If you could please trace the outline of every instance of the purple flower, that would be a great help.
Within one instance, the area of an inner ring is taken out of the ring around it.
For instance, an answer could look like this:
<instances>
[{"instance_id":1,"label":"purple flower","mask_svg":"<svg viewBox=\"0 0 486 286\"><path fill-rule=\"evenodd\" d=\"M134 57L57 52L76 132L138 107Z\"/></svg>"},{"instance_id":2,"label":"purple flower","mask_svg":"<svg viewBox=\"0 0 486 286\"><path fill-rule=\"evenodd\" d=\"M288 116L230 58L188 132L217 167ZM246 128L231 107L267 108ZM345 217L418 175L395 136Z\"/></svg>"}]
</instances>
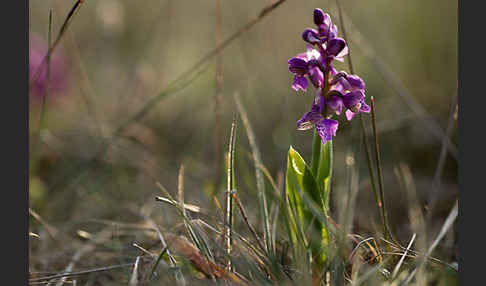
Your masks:
<instances>
[{"instance_id":1,"label":"purple flower","mask_svg":"<svg viewBox=\"0 0 486 286\"><path fill-rule=\"evenodd\" d=\"M363 97L363 99L361 99L360 104L359 110L357 112L351 111L353 110L348 109L345 114L348 121L352 120L352 119L357 113L362 112L369 113L371 109L365 102Z\"/></svg>"},{"instance_id":2,"label":"purple flower","mask_svg":"<svg viewBox=\"0 0 486 286\"><path fill-rule=\"evenodd\" d=\"M321 39L319 37L319 32L314 29L308 28L306 29L305 29L302 35L303 40L311 44L316 44L321 43Z\"/></svg>"},{"instance_id":3,"label":"purple flower","mask_svg":"<svg viewBox=\"0 0 486 286\"><path fill-rule=\"evenodd\" d=\"M321 58L321 54L310 45L307 45L307 53L300 54L293 58L288 61L289 71L293 73L294 77L292 85L292 88L297 91L300 89L306 91L308 84L306 76L307 75L314 86L317 88L322 87L324 79L324 75L319 66Z\"/></svg>"},{"instance_id":4,"label":"purple flower","mask_svg":"<svg viewBox=\"0 0 486 286\"><path fill-rule=\"evenodd\" d=\"M332 139L336 134L338 126L338 121L331 119L332 113L340 115L344 107L346 118L350 121L358 112L370 112L370 108L365 102L365 83L358 75L348 75L345 71L337 72L331 63L335 60L344 61L344 56L348 54L349 50L345 40L336 36L338 32L337 26L333 24L329 15L316 7L313 17L318 30L307 27L302 34L303 40L308 43L306 53L299 54L288 61L289 69L294 75L292 89L306 91L309 79L318 90L310 111L305 113L297 122L297 129L304 130L315 128L324 143ZM324 89L326 94L322 94Z\"/></svg>"},{"instance_id":5,"label":"purple flower","mask_svg":"<svg viewBox=\"0 0 486 286\"><path fill-rule=\"evenodd\" d=\"M356 113L362 112L369 113L371 108L365 103L364 99L365 95L364 91L365 87L364 81L357 75L348 75L346 72L342 71L333 76L333 78L330 82L331 86L331 90L328 94L328 97L332 97L336 96L342 98L342 103L347 109L345 114L347 119L350 120L353 118ZM332 108L332 106L331 109L336 110Z\"/></svg>"},{"instance_id":6,"label":"purple flower","mask_svg":"<svg viewBox=\"0 0 486 286\"><path fill-rule=\"evenodd\" d=\"M355 75L348 75L346 72L342 71L333 76L333 78L330 83L334 88L341 91L346 90L352 91L357 90L363 90L363 92L365 88L365 84L364 82L359 76Z\"/></svg>"},{"instance_id":7,"label":"purple flower","mask_svg":"<svg viewBox=\"0 0 486 286\"><path fill-rule=\"evenodd\" d=\"M43 61L48 49L47 43L42 40L41 38L34 34L30 34L29 65L29 80L33 80L31 94L37 97L43 97L46 91L47 75L47 60ZM49 95L57 95L62 93L67 87L67 72L64 58L60 49L58 49L51 55L50 62Z\"/></svg>"},{"instance_id":8,"label":"purple flower","mask_svg":"<svg viewBox=\"0 0 486 286\"><path fill-rule=\"evenodd\" d=\"M330 59L333 60L335 59L342 62L345 55L349 54L349 50L346 43L344 39L340 38L333 38L327 42L326 48L324 49L325 53L325 57Z\"/></svg>"},{"instance_id":9,"label":"purple flower","mask_svg":"<svg viewBox=\"0 0 486 286\"><path fill-rule=\"evenodd\" d=\"M329 98L326 102L326 106L327 106L338 115L340 115L343 107L344 105L343 99L341 93L338 91L332 91L328 93L327 97Z\"/></svg>"},{"instance_id":10,"label":"purple flower","mask_svg":"<svg viewBox=\"0 0 486 286\"><path fill-rule=\"evenodd\" d=\"M357 91L352 91L347 93L343 95L343 102L344 106L350 110L355 113L359 112L361 107L361 103L364 99L364 93L359 90L355 90Z\"/></svg>"},{"instance_id":11,"label":"purple flower","mask_svg":"<svg viewBox=\"0 0 486 286\"><path fill-rule=\"evenodd\" d=\"M314 124L317 132L321 138L322 144L324 144L328 141L332 141L332 136L336 136L336 132L338 127L338 121L331 119L324 119Z\"/></svg>"},{"instance_id":12,"label":"purple flower","mask_svg":"<svg viewBox=\"0 0 486 286\"><path fill-rule=\"evenodd\" d=\"M332 136L336 136L336 132L338 127L338 121L331 119L324 118L322 112L324 105L324 97L319 95L321 91L318 89L317 102L315 98L312 106L310 111L304 114L304 115L301 119L297 121L297 130L306 130L310 129L314 127L321 138L322 143L324 144L328 141L332 140Z\"/></svg>"},{"instance_id":13,"label":"purple flower","mask_svg":"<svg viewBox=\"0 0 486 286\"><path fill-rule=\"evenodd\" d=\"M336 25L333 25L330 17L328 13L324 13L321 9L317 8L314 11L314 22L318 28L318 34L322 39L322 41L327 41L336 37L338 32L337 27Z\"/></svg>"},{"instance_id":14,"label":"purple flower","mask_svg":"<svg viewBox=\"0 0 486 286\"><path fill-rule=\"evenodd\" d=\"M295 74L293 82L291 86L294 90L298 91L300 89L304 91L306 91L308 84L307 80L304 76L300 76L296 75Z\"/></svg>"}]
</instances>

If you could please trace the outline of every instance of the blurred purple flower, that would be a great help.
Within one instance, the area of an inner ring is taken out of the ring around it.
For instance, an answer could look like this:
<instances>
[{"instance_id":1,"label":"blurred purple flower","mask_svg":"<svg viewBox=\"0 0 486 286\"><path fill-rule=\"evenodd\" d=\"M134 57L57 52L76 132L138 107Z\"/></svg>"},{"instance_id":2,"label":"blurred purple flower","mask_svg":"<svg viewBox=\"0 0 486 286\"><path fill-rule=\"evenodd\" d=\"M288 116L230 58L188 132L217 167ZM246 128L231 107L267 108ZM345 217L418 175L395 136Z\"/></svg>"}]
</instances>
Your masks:
<instances>
[{"instance_id":1,"label":"blurred purple flower","mask_svg":"<svg viewBox=\"0 0 486 286\"><path fill-rule=\"evenodd\" d=\"M29 38L30 42L29 53L29 81L33 80L31 91L31 95L41 98L44 96L46 90L47 78L47 57L44 61L48 48L48 44L38 36L31 33ZM61 94L67 87L67 72L64 58L59 46L51 56L50 61L49 96Z\"/></svg>"}]
</instances>

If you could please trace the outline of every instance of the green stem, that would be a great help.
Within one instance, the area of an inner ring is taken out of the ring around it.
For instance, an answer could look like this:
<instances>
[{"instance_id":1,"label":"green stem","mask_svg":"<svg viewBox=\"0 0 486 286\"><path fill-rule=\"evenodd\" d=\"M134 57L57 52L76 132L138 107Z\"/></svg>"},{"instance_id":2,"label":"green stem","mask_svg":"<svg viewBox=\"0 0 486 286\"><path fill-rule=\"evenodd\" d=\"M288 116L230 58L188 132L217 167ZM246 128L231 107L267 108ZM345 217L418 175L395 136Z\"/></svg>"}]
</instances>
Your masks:
<instances>
[{"instance_id":1,"label":"green stem","mask_svg":"<svg viewBox=\"0 0 486 286\"><path fill-rule=\"evenodd\" d=\"M321 144L321 139L319 135L315 129L314 128L313 149L311 164L311 170L315 177L317 177L320 158L321 148L322 142ZM322 89L321 96L325 96L328 93L329 89L329 85L328 83L330 75L329 71L327 71L324 75L324 85ZM324 106L324 111L323 109L322 114L326 119L327 117L327 106Z\"/></svg>"},{"instance_id":2,"label":"green stem","mask_svg":"<svg viewBox=\"0 0 486 286\"><path fill-rule=\"evenodd\" d=\"M314 128L313 148L311 164L311 170L315 177L316 175L317 177L318 171L319 163L321 147L322 143L321 144L321 139L316 130Z\"/></svg>"}]
</instances>

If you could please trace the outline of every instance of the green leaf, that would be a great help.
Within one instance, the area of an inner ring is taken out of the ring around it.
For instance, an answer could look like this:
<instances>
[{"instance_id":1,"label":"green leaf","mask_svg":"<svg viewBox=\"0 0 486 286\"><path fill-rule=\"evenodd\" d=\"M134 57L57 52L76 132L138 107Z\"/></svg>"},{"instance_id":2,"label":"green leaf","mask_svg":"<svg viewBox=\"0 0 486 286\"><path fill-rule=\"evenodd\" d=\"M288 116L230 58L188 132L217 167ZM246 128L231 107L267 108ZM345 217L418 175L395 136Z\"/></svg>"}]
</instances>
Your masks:
<instances>
[{"instance_id":1,"label":"green leaf","mask_svg":"<svg viewBox=\"0 0 486 286\"><path fill-rule=\"evenodd\" d=\"M309 167L304 160L296 150L290 147L288 154L286 181L286 194L288 206L290 230L291 230L291 238L294 244L298 241L303 242L306 247L310 247L313 255L319 254L319 262L324 264L325 258L325 252L321 251L323 247L327 246L328 242L328 234L326 226L320 220L316 219L309 205L308 200L309 199L322 210L324 201L321 195L323 190L317 182Z\"/></svg>"},{"instance_id":2,"label":"green leaf","mask_svg":"<svg viewBox=\"0 0 486 286\"><path fill-rule=\"evenodd\" d=\"M329 198L331 178L332 174L333 160L333 148L332 141L327 141L326 144L321 144L319 159L319 163L317 175L317 179L316 180L318 184L321 191L323 201L322 206L324 207L324 211L327 213L329 206Z\"/></svg>"}]
</instances>

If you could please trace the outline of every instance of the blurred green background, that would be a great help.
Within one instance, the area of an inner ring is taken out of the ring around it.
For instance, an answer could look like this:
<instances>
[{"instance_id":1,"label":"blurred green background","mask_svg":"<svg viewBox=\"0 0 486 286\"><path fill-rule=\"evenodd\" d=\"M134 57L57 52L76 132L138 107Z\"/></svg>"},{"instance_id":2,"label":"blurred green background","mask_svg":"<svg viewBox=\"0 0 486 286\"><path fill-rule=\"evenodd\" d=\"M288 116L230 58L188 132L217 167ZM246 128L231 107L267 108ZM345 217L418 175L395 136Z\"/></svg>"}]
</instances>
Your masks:
<instances>
[{"instance_id":1,"label":"blurred green background","mask_svg":"<svg viewBox=\"0 0 486 286\"><path fill-rule=\"evenodd\" d=\"M310 108L313 92L311 87L305 95L294 92L290 87L292 76L287 67L287 60L306 49L300 33L307 27L313 27L312 9L319 7L329 13L342 34L335 1L286 1L259 23L232 43L220 54L222 66L221 120L218 126L215 119L216 61L212 60L202 74L184 89L162 100L140 121L131 125L100 159L91 161L112 133L144 104L217 45L217 1L140 1L86 0L73 21L56 52L63 53L68 67L69 89L48 99L47 128L41 135L42 144L36 144L41 103L30 96L30 206L53 225L70 227L89 218L136 221L130 210L149 204L156 208L154 214L167 227L171 227L173 208L154 202L154 196L162 194L154 184L159 180L171 193L176 194L178 168L185 165L186 202L209 208L213 205L209 194L216 193L221 202L225 185L223 154L227 148L234 108L233 93L239 93L254 128L264 163L274 178L285 171L287 150L291 144L310 162L312 131L296 131L296 121ZM419 117L397 93L397 86L426 110L444 133L447 127L452 99L457 93L457 1L446 0L372 1L342 0L342 6L355 73L365 80L367 98L374 96L385 182L386 197L394 230L401 236L410 237L405 193L398 183L393 169L401 162L409 166L423 204L429 196L443 141L427 128L428 120ZM238 120L236 169L238 188L244 202L250 210L250 218L255 224L258 216L253 166L247 137L242 124ZM348 183L345 162L350 150L356 151L360 132L358 119L348 123L342 115L337 136L334 141L335 154L334 199L338 200ZM261 10L273 1L221 1L222 40L227 38L259 14ZM53 9L54 36L75 1L32 0L30 4L30 32L47 40L49 8ZM360 168L360 176L357 224L364 232L379 223L363 152L358 152L353 160ZM445 163L436 218L440 226L457 196L457 161L448 153ZM221 132L217 139L222 149L216 153L215 129ZM348 71L347 60L337 68ZM451 140L457 145L455 128ZM365 114L365 122L369 125L371 116Z\"/></svg>"}]
</instances>

